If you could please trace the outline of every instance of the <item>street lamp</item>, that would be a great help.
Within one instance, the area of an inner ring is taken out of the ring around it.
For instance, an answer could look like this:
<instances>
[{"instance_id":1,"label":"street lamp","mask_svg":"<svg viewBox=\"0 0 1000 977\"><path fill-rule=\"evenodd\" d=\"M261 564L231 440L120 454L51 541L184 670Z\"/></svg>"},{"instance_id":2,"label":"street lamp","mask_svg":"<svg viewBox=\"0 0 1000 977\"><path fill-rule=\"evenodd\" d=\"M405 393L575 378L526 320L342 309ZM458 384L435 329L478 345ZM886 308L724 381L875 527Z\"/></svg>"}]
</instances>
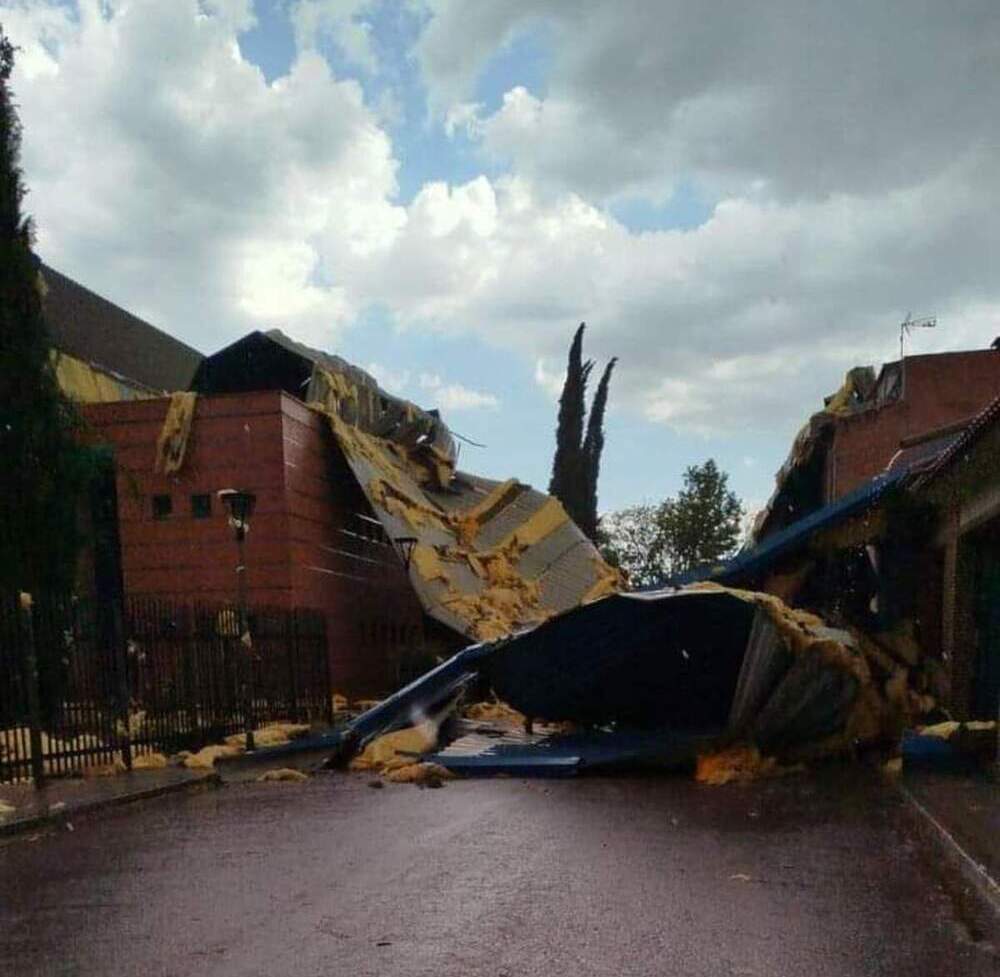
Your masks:
<instances>
[{"instance_id":1,"label":"street lamp","mask_svg":"<svg viewBox=\"0 0 1000 977\"><path fill-rule=\"evenodd\" d=\"M255 747L253 732L253 671L252 642L249 630L246 588L246 569L244 551L245 538L249 528L249 520L254 510L256 499L255 495L247 491L231 489L217 491L217 498L230 510L229 522L234 531L238 549L237 580L237 603L240 643L246 649L243 670L244 725L247 751L253 751Z\"/></svg>"},{"instance_id":2,"label":"street lamp","mask_svg":"<svg viewBox=\"0 0 1000 977\"><path fill-rule=\"evenodd\" d=\"M407 536L395 537L394 541L399 548L400 554L406 571L408 572L410 567L413 551L419 541L417 537Z\"/></svg>"}]
</instances>

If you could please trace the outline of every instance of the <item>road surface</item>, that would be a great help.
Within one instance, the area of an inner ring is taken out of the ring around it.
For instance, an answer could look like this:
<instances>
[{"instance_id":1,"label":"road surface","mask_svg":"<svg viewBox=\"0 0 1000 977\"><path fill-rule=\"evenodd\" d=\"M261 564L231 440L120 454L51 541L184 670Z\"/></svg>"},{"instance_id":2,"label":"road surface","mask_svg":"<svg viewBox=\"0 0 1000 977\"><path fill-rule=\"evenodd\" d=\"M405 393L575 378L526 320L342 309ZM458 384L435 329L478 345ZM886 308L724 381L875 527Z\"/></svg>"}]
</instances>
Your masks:
<instances>
[{"instance_id":1,"label":"road surface","mask_svg":"<svg viewBox=\"0 0 1000 977\"><path fill-rule=\"evenodd\" d=\"M897 825L893 795L854 771L835 771L743 787L704 788L681 778L464 781L433 790L398 784L372 790L364 776L325 773L304 784L250 784L157 800L112 811L31 842L23 839L0 848L0 974L183 977L328 977L339 974L411 977L689 975L960 977L1000 973L996 952L965 925Z\"/></svg>"}]
</instances>

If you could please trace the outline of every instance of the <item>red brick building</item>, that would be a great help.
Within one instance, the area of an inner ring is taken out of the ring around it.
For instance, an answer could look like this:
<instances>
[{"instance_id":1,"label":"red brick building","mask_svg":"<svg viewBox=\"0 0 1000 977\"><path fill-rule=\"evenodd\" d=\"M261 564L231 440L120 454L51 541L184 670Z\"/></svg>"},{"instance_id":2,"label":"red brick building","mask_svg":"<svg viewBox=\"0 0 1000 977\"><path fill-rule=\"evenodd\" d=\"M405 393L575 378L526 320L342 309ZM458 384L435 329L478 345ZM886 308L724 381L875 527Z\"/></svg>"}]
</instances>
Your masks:
<instances>
[{"instance_id":1,"label":"red brick building","mask_svg":"<svg viewBox=\"0 0 1000 977\"><path fill-rule=\"evenodd\" d=\"M830 502L845 495L888 467L896 453L931 439L946 437L962 429L1000 390L1000 352L993 349L911 356L882 367L872 398L857 410L837 419L833 426L824 464L824 502Z\"/></svg>"},{"instance_id":2,"label":"red brick building","mask_svg":"<svg viewBox=\"0 0 1000 977\"><path fill-rule=\"evenodd\" d=\"M754 537L758 542L824 506L838 500L898 462L930 461L956 439L968 423L1000 392L1000 350L987 349L913 356L884 365L876 378L872 368L851 369L841 390L826 399L826 408L811 417L794 442L788 458L777 475L775 491L756 523Z\"/></svg>"},{"instance_id":3,"label":"red brick building","mask_svg":"<svg viewBox=\"0 0 1000 977\"><path fill-rule=\"evenodd\" d=\"M217 492L230 488L254 493L257 502L244 548L252 631L254 606L319 609L325 618L333 687L355 695L384 692L465 643L496 639L618 588L621 580L555 500L512 478L500 483L457 470L457 445L441 415L389 394L369 375L334 355L303 346L277 331L252 333L213 355L205 357L45 267L54 362L64 391L82 405L103 473L94 484L89 547L81 562L80 589L113 601L125 596L232 604L237 591L237 545Z\"/></svg>"},{"instance_id":4,"label":"red brick building","mask_svg":"<svg viewBox=\"0 0 1000 977\"><path fill-rule=\"evenodd\" d=\"M441 634L425 634L424 616L400 560L338 452L323 418L281 390L199 397L182 469L169 475L156 471L156 447L171 399L167 398L87 405L83 409L96 439L114 450L123 591L132 597L159 596L224 603L235 599L236 546L228 515L215 494L225 488L243 488L256 494L256 506L245 545L248 594L251 604L322 609L326 616L331 669L338 687L364 693L392 686L407 666L404 656L422 656L443 643Z\"/></svg>"}]
</instances>

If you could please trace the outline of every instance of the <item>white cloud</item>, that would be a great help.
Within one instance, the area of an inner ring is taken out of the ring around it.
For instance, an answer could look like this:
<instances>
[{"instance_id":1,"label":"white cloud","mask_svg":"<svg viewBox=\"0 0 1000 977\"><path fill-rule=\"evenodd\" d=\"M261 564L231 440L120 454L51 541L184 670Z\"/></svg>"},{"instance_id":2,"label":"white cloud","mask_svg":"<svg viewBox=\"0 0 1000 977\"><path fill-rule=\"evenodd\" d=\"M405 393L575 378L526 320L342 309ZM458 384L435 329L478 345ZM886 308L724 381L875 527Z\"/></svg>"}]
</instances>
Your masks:
<instances>
[{"instance_id":1,"label":"white cloud","mask_svg":"<svg viewBox=\"0 0 1000 977\"><path fill-rule=\"evenodd\" d=\"M418 385L423 390L428 391L429 405L445 411L457 411L486 409L495 410L501 405L499 399L494 395L468 388L458 383L448 383L437 374L421 373L418 379Z\"/></svg>"},{"instance_id":2,"label":"white cloud","mask_svg":"<svg viewBox=\"0 0 1000 977\"><path fill-rule=\"evenodd\" d=\"M401 396L410 383L410 372L404 369L398 370L376 362L371 362L366 366L367 372L371 374L382 388L388 392Z\"/></svg>"},{"instance_id":3,"label":"white cloud","mask_svg":"<svg viewBox=\"0 0 1000 977\"><path fill-rule=\"evenodd\" d=\"M988 218L1000 205L996 63L982 53L997 40L995 5L962 4L962 14L927 4L895 47L874 48L862 28L887 29L903 7L867 4L826 24L815 5L786 4L720 23L681 4L587 5L572 19L552 3L439 5L418 50L441 114L454 132L479 133L488 152L511 159L513 172L457 184L427 182L407 207L396 203L396 160L390 138L356 82L335 78L313 43L329 22L363 23L364 3L299 3L300 50L288 75L269 85L256 67L241 60L235 39L251 8L240 0L212 7L189 0L82 3L78 19L56 2L0 3L0 20L22 49L14 82L25 126L24 165L43 258L109 297L205 349L272 324L327 349L366 306L381 304L403 329L471 336L520 355L544 390L558 396L567 346L578 321L588 321L587 355L619 358L610 404L684 431L737 433L752 427L791 432L851 365L894 355L898 323L907 310L938 313L939 329L913 338L914 349L986 345L1000 330L999 225ZM491 116L469 102L479 68L541 11L555 27L554 59L545 94L514 86ZM690 230L631 233L603 205L625 192L666 193L681 178L712 182L718 199L707 222ZM436 405L448 410L496 407L498 397L434 376ZM381 367L385 386L403 390L412 378Z\"/></svg>"},{"instance_id":4,"label":"white cloud","mask_svg":"<svg viewBox=\"0 0 1000 977\"><path fill-rule=\"evenodd\" d=\"M500 405L499 399L494 395L470 389L458 383L445 384L434 390L432 396L433 404L429 405L436 407L446 412L477 410L483 409L496 410Z\"/></svg>"},{"instance_id":5,"label":"white cloud","mask_svg":"<svg viewBox=\"0 0 1000 977\"><path fill-rule=\"evenodd\" d=\"M945 6L933 0L885 0L877 4L775 0L763 5L693 4L680 0L603 2L599 0L512 0L503 4L427 0L433 16L416 49L435 105L443 117L450 106L467 102L484 67L515 37L544 25L552 54L543 95L513 86L495 115L478 119L489 151L514 159L518 173L595 198L629 192L668 193L679 175L693 175L722 188L722 195L746 191L756 182L779 198L819 198L839 192L865 195L925 181L975 142L996 143L1000 74L996 66L1000 8L993 0L958 0Z\"/></svg>"},{"instance_id":6,"label":"white cloud","mask_svg":"<svg viewBox=\"0 0 1000 977\"><path fill-rule=\"evenodd\" d=\"M313 51L300 54L288 75L269 86L258 68L240 59L235 34L248 23L249 3L199 5L195 0L142 0L114 5L82 0L78 18L59 3L0 8L6 31L24 50L13 79L24 124L23 162L30 193L26 205L37 221L39 253L52 264L197 345L211 348L247 329L279 325L308 342L328 346L357 310L356 300L335 271L345 259L372 252L396 234L406 214L391 202L397 186L390 140L365 105L357 82L334 79L325 60Z\"/></svg>"},{"instance_id":7,"label":"white cloud","mask_svg":"<svg viewBox=\"0 0 1000 977\"><path fill-rule=\"evenodd\" d=\"M290 9L291 18L299 50L312 50L325 38L329 38L352 64L371 72L376 70L378 66L372 43L371 24L363 19L363 15L370 12L373 5L372 0L297 0Z\"/></svg>"}]
</instances>

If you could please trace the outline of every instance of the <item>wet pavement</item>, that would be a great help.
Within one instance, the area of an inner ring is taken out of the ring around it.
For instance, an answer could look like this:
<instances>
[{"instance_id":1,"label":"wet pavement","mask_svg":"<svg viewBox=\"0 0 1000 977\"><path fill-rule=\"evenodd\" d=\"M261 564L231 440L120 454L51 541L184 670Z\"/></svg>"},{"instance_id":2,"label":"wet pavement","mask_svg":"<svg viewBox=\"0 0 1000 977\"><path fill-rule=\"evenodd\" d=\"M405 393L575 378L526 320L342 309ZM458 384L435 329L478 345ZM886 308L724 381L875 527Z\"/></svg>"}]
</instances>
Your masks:
<instances>
[{"instance_id":1,"label":"wet pavement","mask_svg":"<svg viewBox=\"0 0 1000 977\"><path fill-rule=\"evenodd\" d=\"M331 974L544 977L600 975L892 975L896 977L1000 974L1000 959L988 943L969 930L898 826L897 796L856 770L832 770L823 775L724 788L703 788L682 778L462 781L436 791L395 784L374 791L363 777L326 773L305 784L250 784L164 798L94 815L72 831L9 842L0 849L0 973L31 975L219 975L326 977Z\"/></svg>"}]
</instances>

